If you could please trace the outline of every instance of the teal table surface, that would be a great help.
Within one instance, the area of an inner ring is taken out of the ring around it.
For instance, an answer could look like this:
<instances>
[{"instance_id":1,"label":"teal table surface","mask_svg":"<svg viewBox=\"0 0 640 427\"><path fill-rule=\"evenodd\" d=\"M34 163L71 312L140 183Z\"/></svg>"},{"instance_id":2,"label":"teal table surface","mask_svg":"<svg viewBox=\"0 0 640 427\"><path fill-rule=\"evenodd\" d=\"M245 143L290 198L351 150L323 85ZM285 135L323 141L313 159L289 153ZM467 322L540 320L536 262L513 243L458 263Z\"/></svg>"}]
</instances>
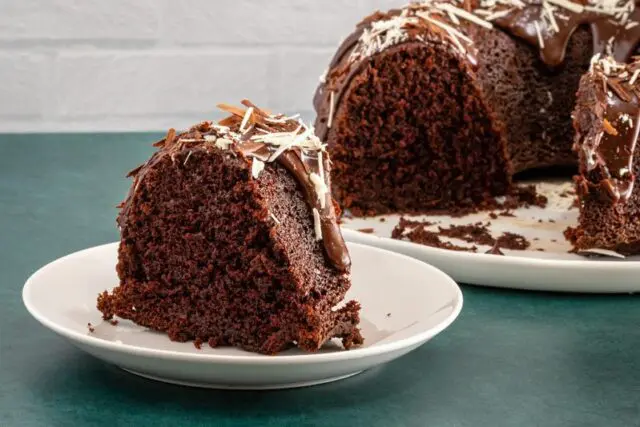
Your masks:
<instances>
[{"instance_id":1,"label":"teal table surface","mask_svg":"<svg viewBox=\"0 0 640 427\"><path fill-rule=\"evenodd\" d=\"M640 300L633 295L597 296L533 293L464 286L465 308L453 326L421 348L396 361L344 381L310 388L264 392L231 392L183 388L138 378L85 354L32 319L21 302L21 288L29 275L47 262L73 251L117 240L115 205L122 199L130 183L123 176L150 155L156 134L128 134L0 135L0 426L99 426L141 425L166 426L300 426L330 425L391 427L396 426L540 426L621 427L640 426Z\"/></svg>"}]
</instances>

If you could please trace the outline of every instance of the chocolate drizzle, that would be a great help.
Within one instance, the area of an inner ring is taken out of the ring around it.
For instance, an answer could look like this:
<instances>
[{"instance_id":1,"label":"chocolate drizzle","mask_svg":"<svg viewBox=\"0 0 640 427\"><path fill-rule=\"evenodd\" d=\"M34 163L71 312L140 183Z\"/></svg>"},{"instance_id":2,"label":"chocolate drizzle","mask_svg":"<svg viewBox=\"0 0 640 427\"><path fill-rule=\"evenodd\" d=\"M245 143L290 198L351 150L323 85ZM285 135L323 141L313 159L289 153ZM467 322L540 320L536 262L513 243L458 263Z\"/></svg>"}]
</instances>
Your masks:
<instances>
[{"instance_id":1,"label":"chocolate drizzle","mask_svg":"<svg viewBox=\"0 0 640 427\"><path fill-rule=\"evenodd\" d=\"M624 61L629 59L640 40L640 30L634 26L627 28L632 22L638 22L639 16L632 1L622 0L611 10L595 8L596 4L605 4L601 1L583 1L525 0L525 7L502 7L506 14L496 19L494 24L517 37L521 38L539 49L541 60L550 67L556 67L563 63L567 46L572 35L579 26L590 24L593 37L594 53L612 53L617 60Z\"/></svg>"},{"instance_id":2,"label":"chocolate drizzle","mask_svg":"<svg viewBox=\"0 0 640 427\"><path fill-rule=\"evenodd\" d=\"M139 184L148 170L166 156L174 156L181 151L214 150L223 150L245 159L250 163L253 179L259 179L259 175L265 163L278 162L294 177L299 184L311 209L317 240L322 240L327 258L338 271L347 272L351 264L349 254L337 223L336 212L330 192L330 163L323 144L313 133L313 128L309 128L296 118L270 114L260 109L248 101L244 100L245 109L224 105L218 106L232 115L216 124L206 122L194 127L188 132L175 136L175 132L167 134L171 137L154 144L160 148L147 163L133 171L130 175L134 176L134 182L119 218L125 218Z\"/></svg>"},{"instance_id":3,"label":"chocolate drizzle","mask_svg":"<svg viewBox=\"0 0 640 427\"><path fill-rule=\"evenodd\" d=\"M328 257L335 266L342 271L348 269L350 262L349 256L337 222L333 203L328 192L324 196L324 202L320 203L319 198L314 185L310 181L309 177L312 173L319 174L317 157L308 157L293 150L288 150L280 156L278 161L293 174L304 189L305 195L310 205L314 207L319 214L321 233L326 253Z\"/></svg>"},{"instance_id":4,"label":"chocolate drizzle","mask_svg":"<svg viewBox=\"0 0 640 427\"><path fill-rule=\"evenodd\" d=\"M593 100L590 109L593 113L595 121L590 127L588 123L592 121L577 116L578 124L575 148L583 151L587 172L598 170L603 177L597 185L605 196L615 202L629 199L634 188L635 176L633 169L634 154L640 129L640 108L638 104L640 99L640 61L625 66L616 62L610 57L595 57L590 71L584 78L591 81L582 84L594 92L588 98ZM580 122L585 121L587 126Z\"/></svg>"}]
</instances>

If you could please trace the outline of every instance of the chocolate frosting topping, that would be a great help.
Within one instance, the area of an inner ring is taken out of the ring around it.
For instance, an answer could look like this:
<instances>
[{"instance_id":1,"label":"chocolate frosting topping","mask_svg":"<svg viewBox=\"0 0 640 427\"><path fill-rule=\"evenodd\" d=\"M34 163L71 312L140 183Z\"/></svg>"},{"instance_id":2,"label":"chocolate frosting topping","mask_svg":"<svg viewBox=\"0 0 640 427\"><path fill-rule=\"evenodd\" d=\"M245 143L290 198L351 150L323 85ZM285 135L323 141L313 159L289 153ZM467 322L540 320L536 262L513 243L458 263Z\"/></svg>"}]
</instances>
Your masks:
<instances>
[{"instance_id":1,"label":"chocolate frosting topping","mask_svg":"<svg viewBox=\"0 0 640 427\"><path fill-rule=\"evenodd\" d=\"M330 191L330 162L324 145L314 134L313 127L308 127L295 117L287 117L283 115L273 115L260 109L249 101L243 100L244 109L227 105L218 105L223 110L232 114L218 123L204 122L194 127L188 132L176 136L175 130L170 130L167 137L154 145L161 148L148 162L130 173L134 178L134 183L119 218L125 218L138 185L148 170L165 156L173 156L183 150L223 150L247 160L250 164L253 179L258 179L263 168L270 162L277 162L289 171L299 184L311 209L317 241L322 240L327 258L338 271L347 272L351 263L348 251L338 226L335 207Z\"/></svg>"},{"instance_id":2,"label":"chocolate frosting topping","mask_svg":"<svg viewBox=\"0 0 640 427\"><path fill-rule=\"evenodd\" d=\"M612 53L618 61L627 61L640 40L640 29L634 29L637 25L639 17L632 0L609 1L595 0L524 0L520 6L499 6L494 8L494 13L504 12L505 14L494 21L497 26L526 41L539 49L542 61L553 68L563 63L569 41L573 33L579 26L589 24L593 33L594 53Z\"/></svg>"}]
</instances>

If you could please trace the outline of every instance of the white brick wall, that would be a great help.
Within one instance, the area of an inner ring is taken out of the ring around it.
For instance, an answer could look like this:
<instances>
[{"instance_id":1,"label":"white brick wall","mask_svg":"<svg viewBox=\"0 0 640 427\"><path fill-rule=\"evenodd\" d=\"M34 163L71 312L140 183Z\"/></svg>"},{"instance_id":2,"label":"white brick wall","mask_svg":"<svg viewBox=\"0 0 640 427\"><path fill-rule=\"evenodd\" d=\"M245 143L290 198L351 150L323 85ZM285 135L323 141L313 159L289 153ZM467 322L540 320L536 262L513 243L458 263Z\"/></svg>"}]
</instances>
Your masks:
<instances>
[{"instance_id":1,"label":"white brick wall","mask_svg":"<svg viewBox=\"0 0 640 427\"><path fill-rule=\"evenodd\" d=\"M214 105L219 102L237 103L241 98L247 97L272 109L289 113L300 112L308 121L313 118L311 100L319 79L340 40L348 34L359 20L376 8L385 9L406 4L406 0L0 0L0 132L53 131L164 130L169 127L181 128L205 118L219 118Z\"/></svg>"}]
</instances>

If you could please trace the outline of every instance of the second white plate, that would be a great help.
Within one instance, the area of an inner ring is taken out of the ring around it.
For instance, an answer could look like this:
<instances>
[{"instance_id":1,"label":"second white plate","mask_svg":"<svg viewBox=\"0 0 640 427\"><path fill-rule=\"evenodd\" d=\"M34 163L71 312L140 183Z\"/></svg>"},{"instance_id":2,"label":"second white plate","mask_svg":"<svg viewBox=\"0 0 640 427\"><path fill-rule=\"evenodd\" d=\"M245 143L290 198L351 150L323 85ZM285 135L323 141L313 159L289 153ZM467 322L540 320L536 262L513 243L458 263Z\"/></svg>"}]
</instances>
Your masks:
<instances>
[{"instance_id":1,"label":"second white plate","mask_svg":"<svg viewBox=\"0 0 640 427\"><path fill-rule=\"evenodd\" d=\"M447 273L458 282L477 285L529 290L594 293L629 293L640 292L640 257L636 256L623 259L604 257L589 258L568 252L572 246L564 239L563 232L568 226L575 226L577 221L577 209L571 207L574 199L566 194L573 187L567 182L538 184L538 191L549 198L548 206L543 209L536 207L516 209L511 216L490 217L487 211L459 218L436 216L409 217L413 220L427 220L434 223L434 228L477 223L491 223L489 229L496 236L505 231L521 234L533 244L529 250L521 251L502 250L506 256L489 255L483 252L490 248L479 246L478 253L452 251L390 238L391 233L401 217L397 215L389 215L384 217L344 219L343 233L346 240L374 246L410 256L429 263ZM472 245L455 239L448 239L453 243L468 246ZM361 233L359 229L369 229L370 233Z\"/></svg>"},{"instance_id":2,"label":"second white plate","mask_svg":"<svg viewBox=\"0 0 640 427\"><path fill-rule=\"evenodd\" d=\"M255 389L299 387L342 379L399 357L418 347L442 331L454 321L462 308L462 294L453 280L437 269L409 257L350 242L349 247L352 258L352 287L346 298L361 302L361 327L365 342L364 346L346 352L336 344L328 345L315 355L293 350L274 356L255 354L232 348L211 348L206 344L199 350L191 343L171 342L165 334L156 333L127 321L121 321L115 326L103 321L95 306L97 295L104 290L112 288L118 281L115 271L117 244L104 245L75 253L48 264L29 278L23 289L23 300L30 313L46 327L68 339L79 348L101 359L144 377L185 385L220 388ZM93 332L88 330L88 323L92 325Z\"/></svg>"}]
</instances>

